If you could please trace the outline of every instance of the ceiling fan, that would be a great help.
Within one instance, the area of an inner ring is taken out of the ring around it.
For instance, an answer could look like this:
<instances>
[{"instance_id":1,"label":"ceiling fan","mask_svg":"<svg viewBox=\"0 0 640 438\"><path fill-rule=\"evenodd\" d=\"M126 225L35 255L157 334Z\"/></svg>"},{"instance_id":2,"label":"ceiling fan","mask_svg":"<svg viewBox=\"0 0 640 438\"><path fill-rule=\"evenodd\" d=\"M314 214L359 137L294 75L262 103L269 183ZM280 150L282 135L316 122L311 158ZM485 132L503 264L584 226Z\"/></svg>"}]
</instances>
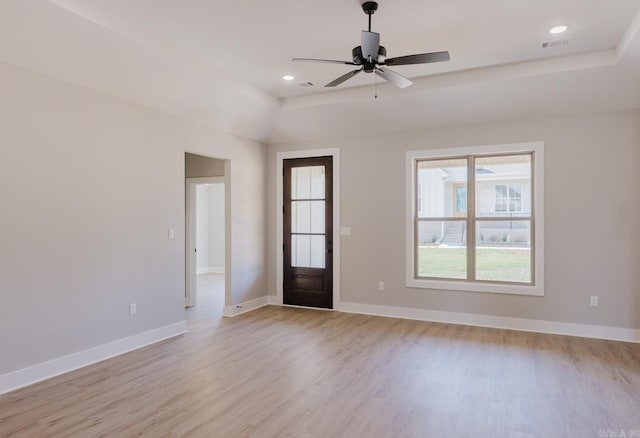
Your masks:
<instances>
[{"instance_id":1,"label":"ceiling fan","mask_svg":"<svg viewBox=\"0 0 640 438\"><path fill-rule=\"evenodd\" d=\"M450 60L449 51L436 52L410 55L386 59L386 48L380 45L380 34L371 31L371 17L378 8L378 3L374 1L365 1L362 5L363 12L368 15L368 31L361 31L361 46L355 47L352 51L353 61L345 61L307 58L293 58L292 61L313 62L351 65L360 66L360 68L349 72L329 83L324 87L334 87L340 84L362 72L376 74L399 88L405 88L412 85L411 81L398 73L386 68L392 66L441 62Z\"/></svg>"}]
</instances>

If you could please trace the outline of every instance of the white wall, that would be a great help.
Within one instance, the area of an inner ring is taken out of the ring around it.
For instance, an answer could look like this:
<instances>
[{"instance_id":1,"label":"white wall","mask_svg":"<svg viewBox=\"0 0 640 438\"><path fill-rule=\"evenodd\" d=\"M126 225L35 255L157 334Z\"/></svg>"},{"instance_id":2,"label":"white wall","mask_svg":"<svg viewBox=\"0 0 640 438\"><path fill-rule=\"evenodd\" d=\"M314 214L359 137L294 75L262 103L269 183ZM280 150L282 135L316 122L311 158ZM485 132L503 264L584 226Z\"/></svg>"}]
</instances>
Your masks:
<instances>
[{"instance_id":1,"label":"white wall","mask_svg":"<svg viewBox=\"0 0 640 438\"><path fill-rule=\"evenodd\" d=\"M197 250L196 255L198 272L203 273L210 272L223 273L225 265L225 215L224 205L225 201L224 192L224 184L220 183L215 183L207 185L202 184L196 185L196 246Z\"/></svg>"},{"instance_id":2,"label":"white wall","mask_svg":"<svg viewBox=\"0 0 640 438\"><path fill-rule=\"evenodd\" d=\"M184 150L231 160L226 185L231 197L230 265L227 269L230 286L230 305L265 295L264 239L265 177L265 145L172 116L0 63L0 295L0 374L184 320L185 243L184 238ZM128 303L137 302L138 315L128 316ZM175 228L176 240L167 240L167 228Z\"/></svg>"},{"instance_id":3,"label":"white wall","mask_svg":"<svg viewBox=\"0 0 640 438\"><path fill-rule=\"evenodd\" d=\"M342 301L578 323L640 329L640 190L640 111L625 111L475 125L382 135L350 137L334 140L269 145L268 228L269 243L268 284L270 294L275 294L275 218L275 154L279 151L341 147L341 226L350 227L353 235L342 237ZM405 151L463 146L518 143L528 141L545 141L545 297L538 297L406 288L405 281ZM600 296L600 307L594 308L589 306L590 295ZM378 280L386 283L385 291L377 291Z\"/></svg>"},{"instance_id":4,"label":"white wall","mask_svg":"<svg viewBox=\"0 0 640 438\"><path fill-rule=\"evenodd\" d=\"M210 245L209 238L209 197L205 185L196 185L196 263L198 274L209 267L209 249Z\"/></svg>"},{"instance_id":5,"label":"white wall","mask_svg":"<svg viewBox=\"0 0 640 438\"><path fill-rule=\"evenodd\" d=\"M224 184L212 184L208 190L208 201L209 241L208 255L209 259L208 266L212 268L216 271L220 271L224 272L225 264L224 250L225 246L225 217L224 213L225 195Z\"/></svg>"}]
</instances>

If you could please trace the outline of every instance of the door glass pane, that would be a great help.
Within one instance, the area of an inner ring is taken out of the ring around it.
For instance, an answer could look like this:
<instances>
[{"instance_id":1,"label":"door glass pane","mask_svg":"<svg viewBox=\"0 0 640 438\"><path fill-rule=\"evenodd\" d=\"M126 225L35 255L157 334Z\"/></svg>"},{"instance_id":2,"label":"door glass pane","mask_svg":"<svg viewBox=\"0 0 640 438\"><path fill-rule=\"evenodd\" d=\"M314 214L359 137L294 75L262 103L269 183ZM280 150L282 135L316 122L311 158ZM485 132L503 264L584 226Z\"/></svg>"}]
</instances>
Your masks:
<instances>
[{"instance_id":1,"label":"door glass pane","mask_svg":"<svg viewBox=\"0 0 640 438\"><path fill-rule=\"evenodd\" d=\"M310 252L311 244L309 235L291 235L292 243L292 250L291 265L295 267L308 267L310 264Z\"/></svg>"},{"instance_id":2,"label":"door glass pane","mask_svg":"<svg viewBox=\"0 0 640 438\"><path fill-rule=\"evenodd\" d=\"M325 179L324 166L308 166L306 167L292 167L291 184L292 189L291 196L292 199L325 199Z\"/></svg>"},{"instance_id":3,"label":"door glass pane","mask_svg":"<svg viewBox=\"0 0 640 438\"><path fill-rule=\"evenodd\" d=\"M292 254L291 265L295 267L325 268L325 236L321 235L301 235L297 234L291 236L292 242Z\"/></svg>"},{"instance_id":4,"label":"door glass pane","mask_svg":"<svg viewBox=\"0 0 640 438\"><path fill-rule=\"evenodd\" d=\"M532 170L532 154L516 155L481 157L476 159L476 205L477 217L497 217L530 216L532 212L531 180Z\"/></svg>"},{"instance_id":5,"label":"door glass pane","mask_svg":"<svg viewBox=\"0 0 640 438\"><path fill-rule=\"evenodd\" d=\"M428 160L418 162L417 175L417 183L420 188L417 198L417 207L418 217L426 218L457 217L466 217L467 158L462 159Z\"/></svg>"},{"instance_id":6,"label":"door glass pane","mask_svg":"<svg viewBox=\"0 0 640 438\"><path fill-rule=\"evenodd\" d=\"M307 166L305 167L292 167L291 172L291 227L292 255L291 266L296 267L325 268L325 212L326 206L325 199L325 166ZM317 233L321 235L311 235L306 233Z\"/></svg>"},{"instance_id":7,"label":"door glass pane","mask_svg":"<svg viewBox=\"0 0 640 438\"><path fill-rule=\"evenodd\" d=\"M310 267L315 268L325 268L325 235L312 235L310 241L311 239L311 246Z\"/></svg>"},{"instance_id":8,"label":"door glass pane","mask_svg":"<svg viewBox=\"0 0 640 438\"><path fill-rule=\"evenodd\" d=\"M293 233L319 233L324 234L325 230L325 201L292 201L291 206L291 225Z\"/></svg>"},{"instance_id":9,"label":"door glass pane","mask_svg":"<svg viewBox=\"0 0 640 438\"><path fill-rule=\"evenodd\" d=\"M420 221L418 227L418 264L417 269L418 277L461 279L467 279L467 248L466 221Z\"/></svg>"},{"instance_id":10,"label":"door glass pane","mask_svg":"<svg viewBox=\"0 0 640 438\"><path fill-rule=\"evenodd\" d=\"M476 226L476 279L481 280L531 283L531 221L477 221Z\"/></svg>"}]
</instances>

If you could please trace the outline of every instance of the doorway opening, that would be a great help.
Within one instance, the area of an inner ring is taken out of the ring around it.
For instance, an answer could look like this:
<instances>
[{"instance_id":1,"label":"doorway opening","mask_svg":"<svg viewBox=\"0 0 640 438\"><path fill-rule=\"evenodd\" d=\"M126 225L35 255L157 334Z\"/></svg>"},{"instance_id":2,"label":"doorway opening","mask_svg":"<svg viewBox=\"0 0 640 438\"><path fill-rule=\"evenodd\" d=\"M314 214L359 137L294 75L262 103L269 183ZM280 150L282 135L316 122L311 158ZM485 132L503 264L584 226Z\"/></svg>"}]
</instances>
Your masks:
<instances>
[{"instance_id":1,"label":"doorway opening","mask_svg":"<svg viewBox=\"0 0 640 438\"><path fill-rule=\"evenodd\" d=\"M196 307L208 316L221 315L227 300L229 266L227 261L228 249L228 186L225 171L228 167L226 161L187 153L185 157L185 282L185 307L190 308Z\"/></svg>"}]
</instances>

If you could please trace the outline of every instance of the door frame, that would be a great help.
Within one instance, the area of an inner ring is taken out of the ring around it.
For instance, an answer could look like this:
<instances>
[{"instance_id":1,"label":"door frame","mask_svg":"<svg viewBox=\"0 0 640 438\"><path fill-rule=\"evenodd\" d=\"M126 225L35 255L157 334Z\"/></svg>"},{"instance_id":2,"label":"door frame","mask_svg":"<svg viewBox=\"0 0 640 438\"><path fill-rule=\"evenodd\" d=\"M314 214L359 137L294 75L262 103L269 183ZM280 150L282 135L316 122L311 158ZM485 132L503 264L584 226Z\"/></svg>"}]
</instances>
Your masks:
<instances>
[{"instance_id":1,"label":"door frame","mask_svg":"<svg viewBox=\"0 0 640 438\"><path fill-rule=\"evenodd\" d=\"M340 271L341 249L340 220L341 216L340 189L340 148L329 148L327 149L319 149L296 151L277 152L276 157L276 254L276 304L283 305L283 274L284 266L283 255L284 233L283 208L284 204L283 199L283 160L288 159L305 158L331 156L333 160L333 228L334 232L333 245L333 309L323 309L327 310L340 310L341 299L340 281L341 275Z\"/></svg>"},{"instance_id":2,"label":"door frame","mask_svg":"<svg viewBox=\"0 0 640 438\"><path fill-rule=\"evenodd\" d=\"M226 250L228 237L226 219L227 221L227 215L226 211L228 207L226 184L226 178L222 175L217 177L207 177L185 178L185 235L186 245L185 249L186 253L185 262L185 307L194 307L197 303L197 262L196 255L194 250L196 246L196 186L204 184L225 184L225 276L228 276L228 259ZM227 294L225 291L225 307L227 304ZM225 280L225 290L227 283Z\"/></svg>"}]
</instances>

